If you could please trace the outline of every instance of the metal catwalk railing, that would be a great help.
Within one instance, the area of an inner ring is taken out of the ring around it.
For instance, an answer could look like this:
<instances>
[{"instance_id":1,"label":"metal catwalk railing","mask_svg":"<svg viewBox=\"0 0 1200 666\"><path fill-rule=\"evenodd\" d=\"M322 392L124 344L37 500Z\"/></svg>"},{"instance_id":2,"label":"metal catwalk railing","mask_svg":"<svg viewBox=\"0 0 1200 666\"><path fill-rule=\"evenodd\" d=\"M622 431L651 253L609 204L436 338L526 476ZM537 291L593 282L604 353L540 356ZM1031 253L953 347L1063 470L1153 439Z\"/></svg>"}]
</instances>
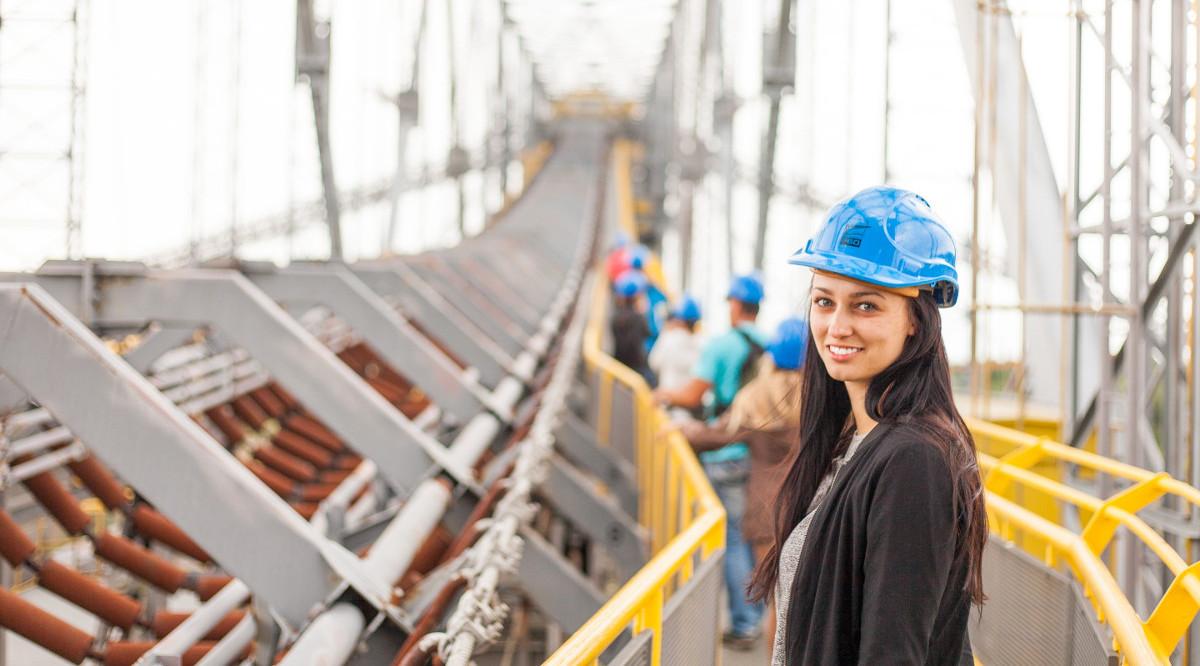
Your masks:
<instances>
[{"instance_id":1,"label":"metal catwalk railing","mask_svg":"<svg viewBox=\"0 0 1200 666\"><path fill-rule=\"evenodd\" d=\"M1172 496L1186 505L1200 508L1200 491L1163 473L1157 474L1063 444L971 418L968 422L980 450L979 459L988 495L989 521L993 532L1009 543L1020 541L1025 549L1052 568L1064 563L1082 585L1101 622L1109 626L1122 659L1129 664L1166 664L1194 619L1200 604L1200 563L1189 563L1189 553L1180 554L1136 514L1164 496ZM1141 619L1115 580L1115 549L1110 548L1119 527L1123 527L1165 563L1175 577L1147 619ZM1127 482L1125 488L1106 498L1097 497L1048 477L1045 471L1072 465L1092 474L1107 474ZM1077 511L1082 528L1078 533L1057 522L1038 515L1028 506L1050 497L1057 505ZM1042 473L1031 470L1037 464Z\"/></svg>"}]
</instances>

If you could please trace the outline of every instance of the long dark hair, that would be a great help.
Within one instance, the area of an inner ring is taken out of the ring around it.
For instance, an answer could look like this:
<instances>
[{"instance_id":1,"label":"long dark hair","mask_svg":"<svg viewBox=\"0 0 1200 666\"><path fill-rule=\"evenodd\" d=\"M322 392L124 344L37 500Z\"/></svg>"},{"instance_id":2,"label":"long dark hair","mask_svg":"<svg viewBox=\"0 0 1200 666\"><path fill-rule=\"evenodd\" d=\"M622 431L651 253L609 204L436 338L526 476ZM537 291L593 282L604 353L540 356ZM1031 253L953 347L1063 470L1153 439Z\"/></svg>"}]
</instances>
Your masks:
<instances>
[{"instance_id":1,"label":"long dark hair","mask_svg":"<svg viewBox=\"0 0 1200 666\"><path fill-rule=\"evenodd\" d=\"M899 357L870 381L866 396L866 413L878 423L906 424L926 432L941 452L954 476L955 511L965 529L957 537L955 558L965 558L969 564L966 587L975 603L982 604L985 598L982 587L981 560L988 533L985 504L973 438L953 402L949 366L941 332L941 317L931 293L923 290L916 298L909 299L909 312L916 331L906 341ZM837 455L849 444L851 405L844 383L832 379L819 355L817 343L810 334L807 344L808 351L803 371L800 430L800 445L783 483L775 523L774 542L764 559L758 563L747 589L755 600L772 599L778 575L780 548L807 511L819 485Z\"/></svg>"}]
</instances>

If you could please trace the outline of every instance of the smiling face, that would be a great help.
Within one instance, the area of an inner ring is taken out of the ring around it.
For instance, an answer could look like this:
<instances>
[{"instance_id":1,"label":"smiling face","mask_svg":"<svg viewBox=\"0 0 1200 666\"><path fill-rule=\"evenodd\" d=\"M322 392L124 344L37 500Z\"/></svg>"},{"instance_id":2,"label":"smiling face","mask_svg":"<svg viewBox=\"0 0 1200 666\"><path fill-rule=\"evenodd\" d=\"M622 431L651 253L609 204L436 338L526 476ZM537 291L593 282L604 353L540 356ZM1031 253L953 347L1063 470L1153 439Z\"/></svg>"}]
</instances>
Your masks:
<instances>
[{"instance_id":1,"label":"smiling face","mask_svg":"<svg viewBox=\"0 0 1200 666\"><path fill-rule=\"evenodd\" d=\"M848 390L853 383L865 390L866 384L900 356L907 338L916 332L909 308L909 298L862 282L815 273L812 284L810 310L810 322L813 339L828 373L833 379L847 383Z\"/></svg>"}]
</instances>

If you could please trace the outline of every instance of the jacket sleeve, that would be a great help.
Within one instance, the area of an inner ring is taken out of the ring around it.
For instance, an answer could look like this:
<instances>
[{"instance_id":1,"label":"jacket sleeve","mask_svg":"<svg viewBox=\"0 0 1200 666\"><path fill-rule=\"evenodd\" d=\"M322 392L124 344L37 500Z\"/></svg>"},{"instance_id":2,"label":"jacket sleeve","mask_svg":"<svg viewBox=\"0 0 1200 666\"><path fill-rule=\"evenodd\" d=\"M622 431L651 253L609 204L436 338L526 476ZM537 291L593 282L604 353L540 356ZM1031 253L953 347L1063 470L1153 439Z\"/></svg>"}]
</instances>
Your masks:
<instances>
[{"instance_id":1,"label":"jacket sleeve","mask_svg":"<svg viewBox=\"0 0 1200 666\"><path fill-rule=\"evenodd\" d=\"M699 420L689 421L680 425L680 430L695 451L700 452L716 450L738 441L745 435L745 431L733 431L728 429L729 415L727 411L712 425Z\"/></svg>"},{"instance_id":2,"label":"jacket sleeve","mask_svg":"<svg viewBox=\"0 0 1200 666\"><path fill-rule=\"evenodd\" d=\"M956 524L951 473L940 452L931 443L901 442L883 469L868 509L859 664L920 664L926 662L936 619L955 556Z\"/></svg>"}]
</instances>

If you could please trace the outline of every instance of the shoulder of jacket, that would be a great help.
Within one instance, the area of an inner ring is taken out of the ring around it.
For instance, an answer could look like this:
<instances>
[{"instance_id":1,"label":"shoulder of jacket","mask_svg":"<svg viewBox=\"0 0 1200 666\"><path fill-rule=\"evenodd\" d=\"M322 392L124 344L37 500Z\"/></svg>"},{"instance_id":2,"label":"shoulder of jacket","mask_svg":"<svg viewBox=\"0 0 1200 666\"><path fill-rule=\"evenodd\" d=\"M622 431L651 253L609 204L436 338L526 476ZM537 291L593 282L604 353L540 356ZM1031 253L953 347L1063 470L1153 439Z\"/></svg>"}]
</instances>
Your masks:
<instances>
[{"instance_id":1,"label":"shoulder of jacket","mask_svg":"<svg viewBox=\"0 0 1200 666\"><path fill-rule=\"evenodd\" d=\"M882 434L886 444L880 452L885 461L908 465L941 468L948 468L944 451L935 441L936 434L928 429L913 423L890 424L888 431Z\"/></svg>"}]
</instances>

